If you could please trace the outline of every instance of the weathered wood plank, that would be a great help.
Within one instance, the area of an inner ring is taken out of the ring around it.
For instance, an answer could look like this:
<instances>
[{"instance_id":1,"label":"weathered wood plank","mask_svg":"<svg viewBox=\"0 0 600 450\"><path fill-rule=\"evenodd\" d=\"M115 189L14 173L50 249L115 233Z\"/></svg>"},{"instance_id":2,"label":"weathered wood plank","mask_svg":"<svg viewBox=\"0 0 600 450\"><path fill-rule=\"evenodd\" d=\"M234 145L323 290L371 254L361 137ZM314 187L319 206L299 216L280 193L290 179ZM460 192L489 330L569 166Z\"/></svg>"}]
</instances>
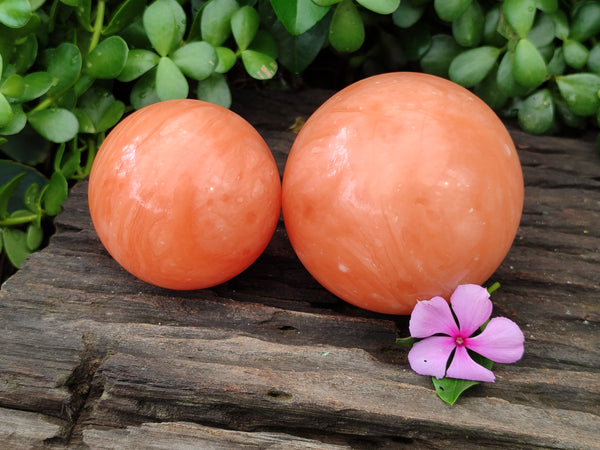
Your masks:
<instances>
[{"instance_id":1,"label":"weathered wood plank","mask_svg":"<svg viewBox=\"0 0 600 450\"><path fill-rule=\"evenodd\" d=\"M279 433L258 432L254 433L243 432L213 428L185 422L165 422L163 423L145 423L139 426L130 426L124 429L97 429L91 428L84 431L84 442L90 449L157 448L174 448L172 444L177 443L177 450L195 450L200 448L206 450L257 449L314 450L340 450L350 448L346 446L331 445L320 442Z\"/></svg>"},{"instance_id":2,"label":"weathered wood plank","mask_svg":"<svg viewBox=\"0 0 600 450\"><path fill-rule=\"evenodd\" d=\"M43 447L47 442L60 437L64 424L60 421L54 418L46 417L41 414L10 409L0 408L0 443L2 443L4 448L15 450L37 448Z\"/></svg>"},{"instance_id":3,"label":"weathered wood plank","mask_svg":"<svg viewBox=\"0 0 600 450\"><path fill-rule=\"evenodd\" d=\"M303 268L290 247L282 222L264 255L244 273L222 286L194 292L174 292L150 286L125 273L107 254L94 233L87 210L85 182L76 186L56 222L57 231L47 248L31 256L0 292L0 444L25 448L37 440L54 447L114 448L155 442L157 448L193 445L235 445L242 443L280 447L337 445L355 448L394 448L409 443L418 448L464 447L549 448L598 448L600 389L600 226L600 161L590 137L575 139L529 136L511 127L523 166L526 182L526 198L523 217L513 249L493 277L503 288L494 294L495 314L509 316L521 326L526 336L526 354L517 364L495 367L498 382L475 387L452 408L437 399L429 380L409 370L406 350L393 344L396 337L408 335L407 318L368 313L341 301L320 287ZM275 92L239 92L234 108L258 128L273 150L281 171L294 136L288 129L297 116L307 116L330 94L324 90L294 94ZM50 417L54 428L42 429L39 434L9 433L10 423L1 413L24 412L33 425Z\"/></svg>"}]
</instances>

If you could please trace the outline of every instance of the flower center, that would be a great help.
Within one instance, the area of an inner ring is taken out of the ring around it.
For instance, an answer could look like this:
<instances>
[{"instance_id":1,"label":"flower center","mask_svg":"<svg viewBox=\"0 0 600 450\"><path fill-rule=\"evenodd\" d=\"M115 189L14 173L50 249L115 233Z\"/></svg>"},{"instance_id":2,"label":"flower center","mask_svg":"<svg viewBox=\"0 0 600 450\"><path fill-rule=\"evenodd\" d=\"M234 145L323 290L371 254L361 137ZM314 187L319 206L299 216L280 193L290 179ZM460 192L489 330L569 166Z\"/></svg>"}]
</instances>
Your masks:
<instances>
[{"instance_id":1,"label":"flower center","mask_svg":"<svg viewBox=\"0 0 600 450\"><path fill-rule=\"evenodd\" d=\"M457 346L463 346L465 343L465 339L462 338L464 337L459 336L457 338L456 336L455 342Z\"/></svg>"}]
</instances>

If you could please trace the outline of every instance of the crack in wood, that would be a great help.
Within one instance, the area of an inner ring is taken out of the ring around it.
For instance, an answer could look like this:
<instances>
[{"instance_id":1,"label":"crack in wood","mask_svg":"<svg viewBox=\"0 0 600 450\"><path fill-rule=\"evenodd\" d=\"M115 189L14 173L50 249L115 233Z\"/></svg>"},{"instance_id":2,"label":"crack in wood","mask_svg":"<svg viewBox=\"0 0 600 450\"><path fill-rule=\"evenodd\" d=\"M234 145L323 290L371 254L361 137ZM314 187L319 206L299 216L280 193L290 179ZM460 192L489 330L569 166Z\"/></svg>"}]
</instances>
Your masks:
<instances>
[{"instance_id":1,"label":"crack in wood","mask_svg":"<svg viewBox=\"0 0 600 450\"><path fill-rule=\"evenodd\" d=\"M62 414L67 421L61 434L60 437L48 440L47 444L57 444L57 443L69 446L75 437L79 442L82 436L76 436L76 431L83 411L88 404L101 396L103 391L102 386L93 383L96 372L102 363L107 354L106 350L100 348L93 335L89 334L83 334L82 339L84 347L80 355L80 361L65 381L63 385L71 394L69 402L63 405Z\"/></svg>"}]
</instances>

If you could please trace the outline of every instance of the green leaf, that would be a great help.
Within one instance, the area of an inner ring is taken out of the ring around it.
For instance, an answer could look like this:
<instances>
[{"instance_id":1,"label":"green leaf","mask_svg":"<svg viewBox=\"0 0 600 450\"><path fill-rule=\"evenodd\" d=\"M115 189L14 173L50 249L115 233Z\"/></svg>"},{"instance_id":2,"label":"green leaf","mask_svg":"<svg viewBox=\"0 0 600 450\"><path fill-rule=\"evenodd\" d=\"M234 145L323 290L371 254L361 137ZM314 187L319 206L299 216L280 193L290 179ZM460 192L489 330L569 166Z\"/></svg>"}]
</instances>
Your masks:
<instances>
[{"instance_id":1,"label":"green leaf","mask_svg":"<svg viewBox=\"0 0 600 450\"><path fill-rule=\"evenodd\" d=\"M553 42L543 47L537 47L544 60L547 64L553 56L556 48L556 46ZM548 75L547 78L549 78Z\"/></svg>"},{"instance_id":2,"label":"green leaf","mask_svg":"<svg viewBox=\"0 0 600 450\"><path fill-rule=\"evenodd\" d=\"M483 30L483 42L488 45L499 47L503 46L506 42L506 38L499 33L498 30L501 14L501 9L499 5L495 5L488 10L485 15Z\"/></svg>"},{"instance_id":3,"label":"green leaf","mask_svg":"<svg viewBox=\"0 0 600 450\"><path fill-rule=\"evenodd\" d=\"M502 10L505 18L511 27L515 30L519 37L524 38L527 36L533 25L536 13L536 9L535 0L504 0L502 7Z\"/></svg>"},{"instance_id":4,"label":"green leaf","mask_svg":"<svg viewBox=\"0 0 600 450\"><path fill-rule=\"evenodd\" d=\"M25 126L27 122L27 118L20 104L12 104L12 119L5 125L0 128L0 135L14 135L22 131Z\"/></svg>"},{"instance_id":5,"label":"green leaf","mask_svg":"<svg viewBox=\"0 0 600 450\"><path fill-rule=\"evenodd\" d=\"M454 405L462 393L471 387L480 384L480 382L447 378L438 379L432 376L432 381L436 392L439 398L451 405Z\"/></svg>"},{"instance_id":6,"label":"green leaf","mask_svg":"<svg viewBox=\"0 0 600 450\"><path fill-rule=\"evenodd\" d=\"M528 92L529 88L521 85L516 81L513 73L514 63L514 51L508 51L503 56L500 61L497 72L497 83L499 88L509 97L520 97L524 95Z\"/></svg>"},{"instance_id":7,"label":"green leaf","mask_svg":"<svg viewBox=\"0 0 600 450\"><path fill-rule=\"evenodd\" d=\"M36 61L38 49L38 41L35 34L28 34L20 44L16 47L14 57L14 64L16 72L22 74L31 68Z\"/></svg>"},{"instance_id":8,"label":"green leaf","mask_svg":"<svg viewBox=\"0 0 600 450\"><path fill-rule=\"evenodd\" d=\"M181 71L171 59L167 57L162 57L158 64L156 74L156 92L161 100L178 99L187 98L189 90L189 86L185 77Z\"/></svg>"},{"instance_id":9,"label":"green leaf","mask_svg":"<svg viewBox=\"0 0 600 450\"><path fill-rule=\"evenodd\" d=\"M201 17L204 9L208 2L201 0L192 2L192 9L191 13L192 18L192 22L189 28L186 40L187 42L191 42L195 41L202 40L201 25Z\"/></svg>"},{"instance_id":10,"label":"green leaf","mask_svg":"<svg viewBox=\"0 0 600 450\"><path fill-rule=\"evenodd\" d=\"M600 86L600 76L592 73L575 73L556 77L556 82L561 95L565 100L570 109L576 114L582 116L590 116L596 113L600 106L600 100L599 96Z\"/></svg>"},{"instance_id":11,"label":"green leaf","mask_svg":"<svg viewBox=\"0 0 600 450\"><path fill-rule=\"evenodd\" d=\"M552 57L548 63L547 67L548 75L551 77L557 75L562 75L566 68L566 61L565 63L563 48L561 47L557 47L554 52Z\"/></svg>"},{"instance_id":12,"label":"green leaf","mask_svg":"<svg viewBox=\"0 0 600 450\"><path fill-rule=\"evenodd\" d=\"M125 113L125 103L119 100L115 100L104 110L102 115L96 124L96 130L98 133L102 133L108 130L116 125L121 119Z\"/></svg>"},{"instance_id":13,"label":"green leaf","mask_svg":"<svg viewBox=\"0 0 600 450\"><path fill-rule=\"evenodd\" d=\"M12 28L18 28L24 26L30 18L32 13L28 0L2 0L0 3L0 23Z\"/></svg>"},{"instance_id":14,"label":"green leaf","mask_svg":"<svg viewBox=\"0 0 600 450\"><path fill-rule=\"evenodd\" d=\"M128 53L126 62L122 70L117 78L119 81L126 82L132 81L138 78L153 68L158 64L160 57L155 53L149 50L141 49L131 49Z\"/></svg>"},{"instance_id":15,"label":"green leaf","mask_svg":"<svg viewBox=\"0 0 600 450\"><path fill-rule=\"evenodd\" d=\"M402 1L397 9L393 12L392 17L393 23L397 26L401 28L408 28L416 24L423 15L425 11L425 5L416 5L409 1Z\"/></svg>"},{"instance_id":16,"label":"green leaf","mask_svg":"<svg viewBox=\"0 0 600 450\"><path fill-rule=\"evenodd\" d=\"M323 18L331 8L330 6L320 6L316 4L311 0L271 0L271 5L277 16L289 32L293 35L299 35L305 32L311 28Z\"/></svg>"},{"instance_id":17,"label":"green leaf","mask_svg":"<svg viewBox=\"0 0 600 450\"><path fill-rule=\"evenodd\" d=\"M249 49L243 51L241 54L241 58L244 66L248 74L253 78L261 80L271 79L277 71L278 66L274 58L266 54L253 50Z\"/></svg>"},{"instance_id":18,"label":"green leaf","mask_svg":"<svg viewBox=\"0 0 600 450\"><path fill-rule=\"evenodd\" d=\"M419 341L420 339L409 336L410 337L401 338L397 338L395 342L398 345L411 348L414 344L415 343Z\"/></svg>"},{"instance_id":19,"label":"green leaf","mask_svg":"<svg viewBox=\"0 0 600 450\"><path fill-rule=\"evenodd\" d=\"M48 51L48 61L47 71L55 80L52 86L47 92L50 95L58 93L73 85L79 77L82 65L82 58L78 47L68 42L64 42L54 49Z\"/></svg>"},{"instance_id":20,"label":"green leaf","mask_svg":"<svg viewBox=\"0 0 600 450\"><path fill-rule=\"evenodd\" d=\"M250 6L244 6L233 13L231 20L231 29L236 43L240 51L246 50L249 46L257 33L260 19L257 10Z\"/></svg>"},{"instance_id":21,"label":"green leaf","mask_svg":"<svg viewBox=\"0 0 600 450\"><path fill-rule=\"evenodd\" d=\"M145 106L158 102L161 100L156 90L156 69L152 69L137 80L130 93L130 102L135 109L140 109Z\"/></svg>"},{"instance_id":22,"label":"green leaf","mask_svg":"<svg viewBox=\"0 0 600 450\"><path fill-rule=\"evenodd\" d=\"M333 48L341 52L345 52L349 53L358 50L363 44L365 37L365 30L362 18L353 0L344 0L335 7L331 21L329 31L329 42Z\"/></svg>"},{"instance_id":23,"label":"green leaf","mask_svg":"<svg viewBox=\"0 0 600 450\"><path fill-rule=\"evenodd\" d=\"M477 0L473 0L471 4L463 14L452 23L452 33L458 44L465 47L473 47L479 44L483 37L483 30L485 19L482 9Z\"/></svg>"},{"instance_id":24,"label":"green leaf","mask_svg":"<svg viewBox=\"0 0 600 450\"><path fill-rule=\"evenodd\" d=\"M24 94L25 85L23 77L17 74L13 74L6 78L0 87L0 93L1 93L8 97L15 98L15 99L20 97Z\"/></svg>"},{"instance_id":25,"label":"green leaf","mask_svg":"<svg viewBox=\"0 0 600 450\"><path fill-rule=\"evenodd\" d=\"M555 106L555 110L560 120L560 122L571 128L579 128L584 127L588 117L577 115L570 109L565 100L560 94L559 92L553 93L553 98Z\"/></svg>"},{"instance_id":26,"label":"green leaf","mask_svg":"<svg viewBox=\"0 0 600 450\"><path fill-rule=\"evenodd\" d=\"M54 172L51 177L47 186L44 191L42 200L44 209L47 215L54 216L60 212L61 206L68 195L68 186L67 181L63 174L59 172Z\"/></svg>"},{"instance_id":27,"label":"green leaf","mask_svg":"<svg viewBox=\"0 0 600 450\"><path fill-rule=\"evenodd\" d=\"M14 37L20 40L33 33L39 32L42 21L41 16L46 16L42 10L36 12L36 10L40 9L42 5L46 0L29 0L29 5L32 13L27 21L24 25L10 30Z\"/></svg>"},{"instance_id":28,"label":"green leaf","mask_svg":"<svg viewBox=\"0 0 600 450\"><path fill-rule=\"evenodd\" d=\"M73 91L75 98L79 97L87 91L94 83L95 79L86 74L82 74L73 87L72 91Z\"/></svg>"},{"instance_id":29,"label":"green leaf","mask_svg":"<svg viewBox=\"0 0 600 450\"><path fill-rule=\"evenodd\" d=\"M274 37L270 33L265 30L258 30L258 31L250 47L249 48L269 56L276 60L279 52L278 45Z\"/></svg>"},{"instance_id":30,"label":"green leaf","mask_svg":"<svg viewBox=\"0 0 600 450\"><path fill-rule=\"evenodd\" d=\"M72 5L75 7L75 12L78 20L83 29L92 32L93 30L91 23L91 11L92 9L91 0L79 0L76 5Z\"/></svg>"},{"instance_id":31,"label":"green leaf","mask_svg":"<svg viewBox=\"0 0 600 450\"><path fill-rule=\"evenodd\" d=\"M541 15L540 13L527 37L536 47L540 48L548 45L553 42L555 35L555 25L553 19L547 14L542 13Z\"/></svg>"},{"instance_id":32,"label":"green leaf","mask_svg":"<svg viewBox=\"0 0 600 450\"><path fill-rule=\"evenodd\" d=\"M8 205L10 200L13 196L25 177L25 172L20 172L11 179L4 184L0 186L0 219L8 218L9 212Z\"/></svg>"},{"instance_id":33,"label":"green leaf","mask_svg":"<svg viewBox=\"0 0 600 450\"><path fill-rule=\"evenodd\" d=\"M600 76L600 42L595 44L590 51L587 63L587 66L590 71Z\"/></svg>"},{"instance_id":34,"label":"green leaf","mask_svg":"<svg viewBox=\"0 0 600 450\"><path fill-rule=\"evenodd\" d=\"M564 11L560 9L550 15L553 21L555 29L555 36L560 39L564 40L568 38L570 31L569 19Z\"/></svg>"},{"instance_id":35,"label":"green leaf","mask_svg":"<svg viewBox=\"0 0 600 450\"><path fill-rule=\"evenodd\" d=\"M515 80L520 84L524 86L533 88L538 86L545 81L547 74L547 69L545 61L542 55L532 42L525 38L519 40L516 46L514 54L513 73Z\"/></svg>"},{"instance_id":36,"label":"green leaf","mask_svg":"<svg viewBox=\"0 0 600 450\"><path fill-rule=\"evenodd\" d=\"M57 99L55 104L57 108L62 108L70 110L74 108L76 104L77 98L75 90L75 86L67 90Z\"/></svg>"},{"instance_id":37,"label":"green leaf","mask_svg":"<svg viewBox=\"0 0 600 450\"><path fill-rule=\"evenodd\" d=\"M65 153L66 147L65 143L62 143L55 152L54 159L54 170L62 174L67 179L71 178L77 173L80 168L81 158L81 149L76 146L70 146L71 150Z\"/></svg>"},{"instance_id":38,"label":"green leaf","mask_svg":"<svg viewBox=\"0 0 600 450\"><path fill-rule=\"evenodd\" d=\"M23 129L19 133L12 135L8 141L2 144L2 152L14 160L24 164L34 166L43 162L49 155L52 150L52 144L39 134L27 123Z\"/></svg>"},{"instance_id":39,"label":"green leaf","mask_svg":"<svg viewBox=\"0 0 600 450\"><path fill-rule=\"evenodd\" d=\"M37 249L42 243L44 235L43 231L40 225L32 223L27 227L26 236L26 245L29 251L33 251Z\"/></svg>"},{"instance_id":40,"label":"green leaf","mask_svg":"<svg viewBox=\"0 0 600 450\"><path fill-rule=\"evenodd\" d=\"M23 77L24 85L24 92L18 99L19 102L26 102L40 97L50 90L50 89L56 81L54 77L49 72L40 71L38 72L33 72L28 74Z\"/></svg>"},{"instance_id":41,"label":"green leaf","mask_svg":"<svg viewBox=\"0 0 600 450\"><path fill-rule=\"evenodd\" d=\"M118 36L111 36L101 41L86 57L84 63L86 74L94 78L103 79L109 79L116 78L121 72L125 66L128 56L128 46L124 39Z\"/></svg>"},{"instance_id":42,"label":"green leaf","mask_svg":"<svg viewBox=\"0 0 600 450\"><path fill-rule=\"evenodd\" d=\"M312 0L314 3L320 6L330 6L338 3L342 1L343 0Z\"/></svg>"},{"instance_id":43,"label":"green leaf","mask_svg":"<svg viewBox=\"0 0 600 450\"><path fill-rule=\"evenodd\" d=\"M436 75L441 77L448 78L448 70L452 61L463 49L455 40L452 36L444 34L432 35L431 44L429 48L425 53L420 60L420 64L423 71L427 73Z\"/></svg>"},{"instance_id":44,"label":"green leaf","mask_svg":"<svg viewBox=\"0 0 600 450\"><path fill-rule=\"evenodd\" d=\"M385 15L393 13L400 5L400 0L355 0L365 8L374 12L378 14Z\"/></svg>"},{"instance_id":45,"label":"green leaf","mask_svg":"<svg viewBox=\"0 0 600 450\"><path fill-rule=\"evenodd\" d=\"M234 12L240 7L236 0L211 0L204 6L200 21L200 27L202 39L210 44L214 47L222 46L231 33L231 18Z\"/></svg>"},{"instance_id":46,"label":"green leaf","mask_svg":"<svg viewBox=\"0 0 600 450\"><path fill-rule=\"evenodd\" d=\"M15 178L19 177L23 177L21 181L8 197L8 203L4 204L5 211L9 213L25 208L29 209L29 202L33 202L31 211L37 212L37 197L33 198L35 188L39 194L39 189L47 184L48 180L39 172L30 166L9 160L0 160L0 185L5 185ZM0 217L6 217L6 213L2 216L0 213ZM0 194L0 198L3 198L3 194Z\"/></svg>"},{"instance_id":47,"label":"green leaf","mask_svg":"<svg viewBox=\"0 0 600 450\"><path fill-rule=\"evenodd\" d=\"M32 182L25 190L22 197L23 201L23 205L30 211L35 213L39 212L38 211L40 192L40 185L36 182ZM45 179L42 185L45 185L47 181Z\"/></svg>"},{"instance_id":48,"label":"green leaf","mask_svg":"<svg viewBox=\"0 0 600 450\"><path fill-rule=\"evenodd\" d=\"M185 32L186 20L186 16L184 11L180 4L175 0L156 0L145 9L143 16L143 24L147 35L153 47L160 56L166 56L178 46L182 39Z\"/></svg>"},{"instance_id":49,"label":"green leaf","mask_svg":"<svg viewBox=\"0 0 600 450\"><path fill-rule=\"evenodd\" d=\"M76 112L80 125L79 132L94 133L100 133L106 131L117 123L123 115L125 108L124 103L115 99L111 92L104 88L98 86L94 86L78 99L78 108Z\"/></svg>"},{"instance_id":50,"label":"green leaf","mask_svg":"<svg viewBox=\"0 0 600 450\"><path fill-rule=\"evenodd\" d=\"M10 123L13 117L13 112L12 108L10 104L4 95L0 92L0 127L4 127Z\"/></svg>"},{"instance_id":51,"label":"green leaf","mask_svg":"<svg viewBox=\"0 0 600 450\"><path fill-rule=\"evenodd\" d=\"M4 249L7 256L12 265L16 268L19 268L23 262L31 253L27 246L27 242L26 233L22 230L10 228L3 228L3 233Z\"/></svg>"},{"instance_id":52,"label":"green leaf","mask_svg":"<svg viewBox=\"0 0 600 450\"><path fill-rule=\"evenodd\" d=\"M497 78L497 70L492 70L484 79L482 82L475 86L474 93L479 97L494 110L498 111L506 104L508 97L504 91L499 88Z\"/></svg>"},{"instance_id":53,"label":"green leaf","mask_svg":"<svg viewBox=\"0 0 600 450\"><path fill-rule=\"evenodd\" d=\"M41 136L50 141L56 143L66 142L74 138L78 132L79 126L76 116L69 110L62 108L49 108L43 110L33 111L28 114L28 120L31 125Z\"/></svg>"},{"instance_id":54,"label":"green leaf","mask_svg":"<svg viewBox=\"0 0 600 450\"><path fill-rule=\"evenodd\" d=\"M295 36L291 35L279 20L272 26L271 31L274 35L279 45L280 51L279 62L291 72L299 76L315 59L318 55L326 41L329 29L329 22L326 20L322 20L309 30L299 35Z\"/></svg>"},{"instance_id":55,"label":"green leaf","mask_svg":"<svg viewBox=\"0 0 600 450\"><path fill-rule=\"evenodd\" d=\"M451 80L465 87L472 87L482 81L490 71L494 65L500 54L501 50L498 48L490 46L483 46L477 48L466 50L454 58L449 68L449 76Z\"/></svg>"},{"instance_id":56,"label":"green leaf","mask_svg":"<svg viewBox=\"0 0 600 450\"><path fill-rule=\"evenodd\" d=\"M229 71L233 67L235 63L237 58L236 54L232 50L227 47L218 47L215 49L217 58L217 64L215 68L215 72L220 73L225 73Z\"/></svg>"},{"instance_id":57,"label":"green leaf","mask_svg":"<svg viewBox=\"0 0 600 450\"><path fill-rule=\"evenodd\" d=\"M553 124L555 111L554 102L551 94L548 89L542 89L527 97L523 102L518 112L518 120L521 127L525 132L538 135L547 132Z\"/></svg>"},{"instance_id":58,"label":"green leaf","mask_svg":"<svg viewBox=\"0 0 600 450\"><path fill-rule=\"evenodd\" d=\"M212 75L198 83L196 94L198 99L202 100L228 108L231 106L232 99L229 86L224 76L218 73L213 73Z\"/></svg>"},{"instance_id":59,"label":"green leaf","mask_svg":"<svg viewBox=\"0 0 600 450\"><path fill-rule=\"evenodd\" d=\"M192 42L181 47L174 52L172 56L173 61L186 76L198 80L205 79L213 73L217 65L217 54L214 48L206 42L201 41L199 42Z\"/></svg>"},{"instance_id":60,"label":"green leaf","mask_svg":"<svg viewBox=\"0 0 600 450\"><path fill-rule=\"evenodd\" d=\"M148 37L144 28L143 20L143 16L137 19L136 19L119 32L119 35L124 38L130 48L146 49L150 49L152 45Z\"/></svg>"},{"instance_id":61,"label":"green leaf","mask_svg":"<svg viewBox=\"0 0 600 450\"><path fill-rule=\"evenodd\" d=\"M146 0L124 0L114 12L102 32L105 35L111 35L117 33L133 21L141 12L146 4Z\"/></svg>"},{"instance_id":62,"label":"green leaf","mask_svg":"<svg viewBox=\"0 0 600 450\"><path fill-rule=\"evenodd\" d=\"M596 1L579 1L576 5L573 11L573 16L571 22L570 39L583 42L599 34L600 32L600 2Z\"/></svg>"},{"instance_id":63,"label":"green leaf","mask_svg":"<svg viewBox=\"0 0 600 450\"><path fill-rule=\"evenodd\" d=\"M536 0L536 8L548 14L553 13L558 9L558 0Z\"/></svg>"},{"instance_id":64,"label":"green leaf","mask_svg":"<svg viewBox=\"0 0 600 450\"><path fill-rule=\"evenodd\" d=\"M438 16L443 20L451 22L455 20L463 14L471 4L472 0L434 0L434 8Z\"/></svg>"},{"instance_id":65,"label":"green leaf","mask_svg":"<svg viewBox=\"0 0 600 450\"><path fill-rule=\"evenodd\" d=\"M579 69L583 68L586 64L589 56L589 51L586 46L579 42L571 39L567 39L563 44L564 59L567 65L575 69Z\"/></svg>"},{"instance_id":66,"label":"green leaf","mask_svg":"<svg viewBox=\"0 0 600 450\"><path fill-rule=\"evenodd\" d=\"M439 379L432 377L433 384L437 394L442 400L451 405L453 405L464 391L473 386L480 384L480 382L467 380L462 380L450 378L445 378ZM493 366L493 362L478 355L473 355L473 359L478 363L489 369Z\"/></svg>"}]
</instances>

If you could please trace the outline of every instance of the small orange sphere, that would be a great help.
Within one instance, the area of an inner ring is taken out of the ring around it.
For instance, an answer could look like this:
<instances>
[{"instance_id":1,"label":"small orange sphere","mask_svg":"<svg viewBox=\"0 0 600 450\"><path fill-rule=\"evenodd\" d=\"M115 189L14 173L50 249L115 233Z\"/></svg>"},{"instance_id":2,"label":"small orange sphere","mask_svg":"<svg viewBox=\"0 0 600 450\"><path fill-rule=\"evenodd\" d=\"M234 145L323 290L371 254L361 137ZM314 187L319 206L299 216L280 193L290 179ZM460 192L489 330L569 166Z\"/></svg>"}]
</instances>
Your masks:
<instances>
[{"instance_id":1,"label":"small orange sphere","mask_svg":"<svg viewBox=\"0 0 600 450\"><path fill-rule=\"evenodd\" d=\"M326 288L339 297L359 307L382 313L409 314L418 300L438 295L447 297L461 283L484 283L503 261L514 240L522 212L524 189L520 162L512 140L504 125L490 108L471 92L448 80L426 74L403 72L374 76L360 81L335 94L309 118L295 140L284 171L282 201L284 222L293 248L308 271Z\"/></svg>"},{"instance_id":2,"label":"small orange sphere","mask_svg":"<svg viewBox=\"0 0 600 450\"><path fill-rule=\"evenodd\" d=\"M90 176L88 197L91 217L99 238L112 257L132 274L147 282L161 287L184 290L205 288L225 282L240 273L256 260L271 239L279 218L281 199L280 177L273 157L267 145L255 129L237 114L220 106L197 100L171 100L150 105L133 113L118 124L105 139L94 161Z\"/></svg>"}]
</instances>

